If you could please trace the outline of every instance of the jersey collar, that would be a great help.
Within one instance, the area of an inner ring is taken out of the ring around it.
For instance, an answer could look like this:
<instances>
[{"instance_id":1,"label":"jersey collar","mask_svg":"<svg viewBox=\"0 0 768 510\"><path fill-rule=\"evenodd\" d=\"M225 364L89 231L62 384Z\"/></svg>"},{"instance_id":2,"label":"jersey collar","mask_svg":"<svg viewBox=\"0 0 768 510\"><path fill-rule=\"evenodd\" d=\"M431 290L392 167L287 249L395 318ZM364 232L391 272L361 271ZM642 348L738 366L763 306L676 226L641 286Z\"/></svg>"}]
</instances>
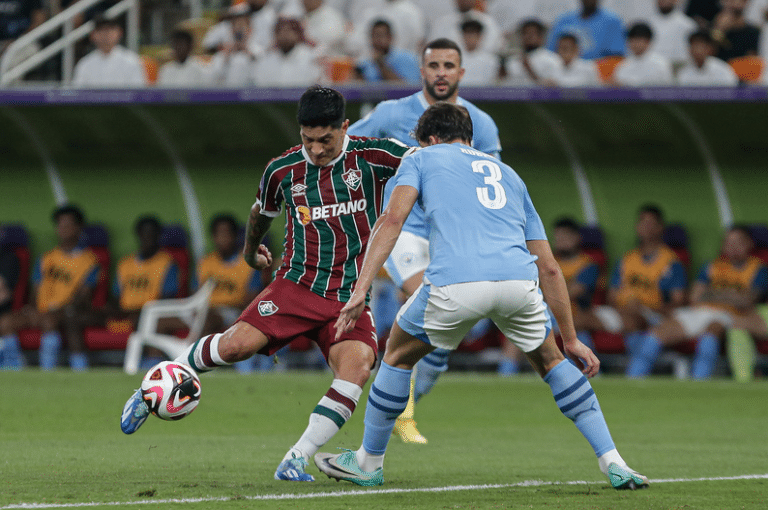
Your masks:
<instances>
[{"instance_id":1,"label":"jersey collar","mask_svg":"<svg viewBox=\"0 0 768 510\"><path fill-rule=\"evenodd\" d=\"M423 89L416 94L416 95L422 107L426 110L430 105L426 99ZM460 97L457 96L456 104L467 107L464 100Z\"/></svg>"},{"instance_id":2,"label":"jersey collar","mask_svg":"<svg viewBox=\"0 0 768 510\"><path fill-rule=\"evenodd\" d=\"M342 149L339 155L327 164L325 167L334 165L342 159L344 158L350 139L348 135L345 135L343 144ZM302 143L301 151L304 158L308 163L314 165L312 161L303 144Z\"/></svg>"}]
</instances>

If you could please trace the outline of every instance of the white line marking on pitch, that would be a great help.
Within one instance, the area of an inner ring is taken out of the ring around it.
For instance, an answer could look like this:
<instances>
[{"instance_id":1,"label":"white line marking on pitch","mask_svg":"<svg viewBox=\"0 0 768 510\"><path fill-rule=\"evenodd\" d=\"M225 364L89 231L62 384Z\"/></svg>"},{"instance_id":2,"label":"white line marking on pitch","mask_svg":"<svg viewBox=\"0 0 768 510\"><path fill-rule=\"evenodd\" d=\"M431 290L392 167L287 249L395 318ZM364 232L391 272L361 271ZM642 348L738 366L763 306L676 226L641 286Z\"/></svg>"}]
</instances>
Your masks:
<instances>
[{"instance_id":1,"label":"white line marking on pitch","mask_svg":"<svg viewBox=\"0 0 768 510\"><path fill-rule=\"evenodd\" d=\"M399 494L428 492L432 493L525 487L568 485L590 485L605 484L605 481L576 481L556 482L537 480L528 480L522 482L507 484L465 485L403 489L380 489L341 491L297 494L286 493L255 496L215 497L210 497L127 501L123 502L94 502L58 504L54 503L25 503L2 506L0 510L79 508L107 506L165 504L178 503L185 504L194 503L245 500L255 501L260 500L290 500L352 496ZM726 481L768 479L768 474L759 474L724 477L681 478L671 479L650 479L651 484L668 483L715 481Z\"/></svg>"}]
</instances>

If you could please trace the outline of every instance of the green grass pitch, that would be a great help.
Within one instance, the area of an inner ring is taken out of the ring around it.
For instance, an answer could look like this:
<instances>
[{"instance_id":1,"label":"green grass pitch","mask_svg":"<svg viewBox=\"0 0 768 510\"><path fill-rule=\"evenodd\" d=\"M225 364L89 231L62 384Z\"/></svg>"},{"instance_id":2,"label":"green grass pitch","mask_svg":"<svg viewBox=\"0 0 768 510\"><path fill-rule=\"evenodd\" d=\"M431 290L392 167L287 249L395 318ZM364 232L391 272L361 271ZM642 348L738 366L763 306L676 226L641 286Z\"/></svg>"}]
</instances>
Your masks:
<instances>
[{"instance_id":1,"label":"green grass pitch","mask_svg":"<svg viewBox=\"0 0 768 510\"><path fill-rule=\"evenodd\" d=\"M532 376L504 379L491 375L447 374L416 409L420 428L430 441L426 446L406 445L393 438L386 458L384 493L330 480L311 466L316 483L275 482L273 474L278 462L303 431L312 408L328 388L332 376L326 373L296 372L241 376L229 371L203 375L202 401L196 412L178 423L164 422L153 417L133 437L121 434L118 423L121 407L141 378L104 369L78 375L64 370L46 374L35 370L0 372L0 508L189 508L214 509L257 508L280 509L487 509L753 509L768 507L768 479L677 481L768 473L768 388L764 380L741 386L726 380L700 383L659 379L636 381L605 377L592 381L618 448L630 465L658 482L639 492L612 491L600 472L590 448L571 423L560 414L545 383ZM323 450L358 447L363 435L364 398L353 418ZM496 485L450 490L446 487ZM573 481L594 482L587 484L553 483ZM440 488L431 492L414 489Z\"/></svg>"}]
</instances>

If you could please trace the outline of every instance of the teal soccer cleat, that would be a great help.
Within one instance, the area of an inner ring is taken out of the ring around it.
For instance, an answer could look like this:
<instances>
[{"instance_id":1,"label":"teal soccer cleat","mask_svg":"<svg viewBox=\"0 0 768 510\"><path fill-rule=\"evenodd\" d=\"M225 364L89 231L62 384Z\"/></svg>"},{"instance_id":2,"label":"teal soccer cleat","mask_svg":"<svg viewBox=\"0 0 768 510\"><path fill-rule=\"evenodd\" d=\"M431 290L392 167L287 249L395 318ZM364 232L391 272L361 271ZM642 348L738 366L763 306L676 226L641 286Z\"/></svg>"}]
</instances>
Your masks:
<instances>
[{"instance_id":1,"label":"teal soccer cleat","mask_svg":"<svg viewBox=\"0 0 768 510\"><path fill-rule=\"evenodd\" d=\"M361 486L378 486L384 484L383 469L381 467L372 472L363 471L358 464L355 452L348 450L340 454L317 453L314 458L317 467L330 478L341 480L349 481Z\"/></svg>"},{"instance_id":2,"label":"teal soccer cleat","mask_svg":"<svg viewBox=\"0 0 768 510\"><path fill-rule=\"evenodd\" d=\"M149 409L143 398L141 389L137 389L134 393L128 400L125 405L121 417L121 429L124 434L133 434L146 420L150 413Z\"/></svg>"},{"instance_id":3,"label":"teal soccer cleat","mask_svg":"<svg viewBox=\"0 0 768 510\"><path fill-rule=\"evenodd\" d=\"M618 490L633 490L645 488L649 487L649 482L648 478L638 473L627 466L621 466L615 463L609 465L607 474L612 487Z\"/></svg>"},{"instance_id":4,"label":"teal soccer cleat","mask_svg":"<svg viewBox=\"0 0 768 510\"><path fill-rule=\"evenodd\" d=\"M294 481L302 481L313 482L315 478L311 475L306 473L305 470L308 463L303 457L294 457L291 459L286 459L281 462L274 475L275 480Z\"/></svg>"}]
</instances>

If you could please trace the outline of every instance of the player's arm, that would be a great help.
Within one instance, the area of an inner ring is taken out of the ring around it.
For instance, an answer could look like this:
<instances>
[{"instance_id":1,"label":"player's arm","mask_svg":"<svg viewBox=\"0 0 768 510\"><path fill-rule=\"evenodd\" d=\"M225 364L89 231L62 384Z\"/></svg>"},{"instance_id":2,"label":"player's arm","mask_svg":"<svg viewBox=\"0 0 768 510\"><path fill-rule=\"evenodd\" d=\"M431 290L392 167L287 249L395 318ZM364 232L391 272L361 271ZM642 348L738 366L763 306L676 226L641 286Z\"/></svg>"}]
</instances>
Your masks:
<instances>
[{"instance_id":1,"label":"player's arm","mask_svg":"<svg viewBox=\"0 0 768 510\"><path fill-rule=\"evenodd\" d=\"M567 286L560 267L555 259L547 240L528 240L527 245L529 252L538 257L536 263L539 272L540 286L542 293L560 328L565 352L578 363L583 363L583 373L589 377L595 375L599 369L600 362L592 351L577 339L574 326Z\"/></svg>"},{"instance_id":2,"label":"player's arm","mask_svg":"<svg viewBox=\"0 0 768 510\"><path fill-rule=\"evenodd\" d=\"M268 248L260 243L268 231L273 219L272 217L261 214L261 204L257 202L252 206L246 226L245 242L243 254L246 262L255 269L261 270L272 265L272 256Z\"/></svg>"},{"instance_id":3,"label":"player's arm","mask_svg":"<svg viewBox=\"0 0 768 510\"><path fill-rule=\"evenodd\" d=\"M418 196L418 191L411 186L401 185L394 188L387 208L378 219L372 230L360 275L351 298L342 309L336 324L337 338L345 332L351 331L364 310L366 296L376 276L393 250L405 222Z\"/></svg>"}]
</instances>

